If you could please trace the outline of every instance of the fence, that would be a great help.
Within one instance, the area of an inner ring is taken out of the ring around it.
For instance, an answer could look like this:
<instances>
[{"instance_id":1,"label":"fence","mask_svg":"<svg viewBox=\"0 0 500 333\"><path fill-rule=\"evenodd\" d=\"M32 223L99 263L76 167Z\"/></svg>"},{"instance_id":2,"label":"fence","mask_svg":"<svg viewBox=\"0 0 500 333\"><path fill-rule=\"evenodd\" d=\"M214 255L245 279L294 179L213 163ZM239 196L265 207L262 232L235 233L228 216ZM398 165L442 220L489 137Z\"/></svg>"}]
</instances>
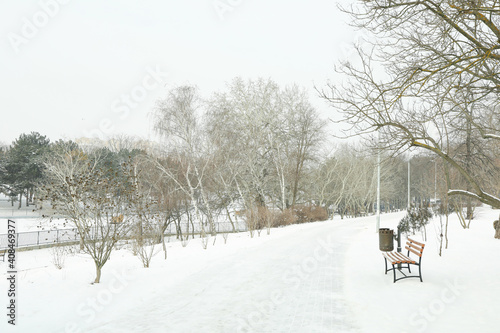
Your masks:
<instances>
[{"instance_id":1,"label":"fence","mask_svg":"<svg viewBox=\"0 0 500 333\"><path fill-rule=\"evenodd\" d=\"M24 247L41 246L47 246L51 244L74 242L79 240L79 234L76 228L64 229L42 230L33 232L24 232L16 233L16 243L18 248ZM215 222L215 232L220 233L233 232L233 225L228 222ZM181 225L181 230L183 234L192 233L198 234L201 233L201 226L198 222L194 224L194 231L192 225L187 226L187 222ZM4 249L8 247L8 234L0 234L0 249ZM234 232L243 232L248 230L244 222L240 222L234 224ZM170 224L165 231L165 235L177 235L177 229L175 224ZM205 230L208 234L210 232L208 224L204 224Z\"/></svg>"},{"instance_id":2,"label":"fence","mask_svg":"<svg viewBox=\"0 0 500 333\"><path fill-rule=\"evenodd\" d=\"M78 239L78 232L76 228L72 229L66 229L44 230L33 232L24 232L16 233L16 241L17 247L24 247L46 245L50 244L63 243L75 241ZM0 249L7 248L8 244L8 234L0 234Z\"/></svg>"}]
</instances>

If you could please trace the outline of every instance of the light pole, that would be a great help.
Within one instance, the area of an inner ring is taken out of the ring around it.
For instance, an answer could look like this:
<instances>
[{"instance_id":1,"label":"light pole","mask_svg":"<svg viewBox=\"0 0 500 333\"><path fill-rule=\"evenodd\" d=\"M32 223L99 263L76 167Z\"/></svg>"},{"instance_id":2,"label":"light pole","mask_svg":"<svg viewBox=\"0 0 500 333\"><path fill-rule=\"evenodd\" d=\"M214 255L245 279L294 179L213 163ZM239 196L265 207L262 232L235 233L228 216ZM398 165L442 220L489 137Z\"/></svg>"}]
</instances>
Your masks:
<instances>
[{"instance_id":1,"label":"light pole","mask_svg":"<svg viewBox=\"0 0 500 333\"><path fill-rule=\"evenodd\" d=\"M408 161L408 192L407 205L407 209L409 210L411 206L411 202L410 191L411 187L410 176L410 166L411 156L410 154Z\"/></svg>"},{"instance_id":2,"label":"light pole","mask_svg":"<svg viewBox=\"0 0 500 333\"><path fill-rule=\"evenodd\" d=\"M435 158L434 161L435 171L434 169L435 173L435 187L434 204L437 204L437 158Z\"/></svg>"},{"instance_id":3,"label":"light pole","mask_svg":"<svg viewBox=\"0 0 500 333\"><path fill-rule=\"evenodd\" d=\"M377 234L379 232L380 224L380 132L378 132L378 140L377 144L378 148L377 165L377 207L376 226L376 230Z\"/></svg>"}]
</instances>

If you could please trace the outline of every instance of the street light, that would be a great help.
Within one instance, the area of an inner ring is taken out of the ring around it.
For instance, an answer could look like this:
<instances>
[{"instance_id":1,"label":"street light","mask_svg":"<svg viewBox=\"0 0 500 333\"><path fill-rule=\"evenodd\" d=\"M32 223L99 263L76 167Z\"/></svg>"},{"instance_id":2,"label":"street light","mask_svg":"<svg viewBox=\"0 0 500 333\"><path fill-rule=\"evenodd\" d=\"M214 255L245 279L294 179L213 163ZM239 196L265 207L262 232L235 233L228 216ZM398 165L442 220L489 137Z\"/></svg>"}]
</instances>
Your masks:
<instances>
[{"instance_id":1,"label":"street light","mask_svg":"<svg viewBox=\"0 0 500 333\"><path fill-rule=\"evenodd\" d=\"M376 230L377 234L379 232L380 224L380 131L378 131L378 138L377 143L378 147L377 166L377 207L376 226Z\"/></svg>"},{"instance_id":2,"label":"street light","mask_svg":"<svg viewBox=\"0 0 500 333\"><path fill-rule=\"evenodd\" d=\"M407 207L408 211L411 207L411 199L410 192L411 188L410 175L410 167L411 155L409 155L408 162L408 190Z\"/></svg>"},{"instance_id":3,"label":"street light","mask_svg":"<svg viewBox=\"0 0 500 333\"><path fill-rule=\"evenodd\" d=\"M435 158L434 161L435 171L434 169L435 173L435 188L434 203L437 204L437 158Z\"/></svg>"}]
</instances>

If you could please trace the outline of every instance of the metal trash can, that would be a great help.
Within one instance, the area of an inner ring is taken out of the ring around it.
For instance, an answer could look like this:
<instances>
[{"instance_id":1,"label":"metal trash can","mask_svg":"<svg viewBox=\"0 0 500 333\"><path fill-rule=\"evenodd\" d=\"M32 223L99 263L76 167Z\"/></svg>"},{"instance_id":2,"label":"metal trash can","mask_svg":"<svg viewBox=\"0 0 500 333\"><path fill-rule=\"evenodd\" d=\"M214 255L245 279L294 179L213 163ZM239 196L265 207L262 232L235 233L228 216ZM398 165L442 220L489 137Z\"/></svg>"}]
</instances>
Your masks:
<instances>
[{"instance_id":1,"label":"metal trash can","mask_svg":"<svg viewBox=\"0 0 500 333\"><path fill-rule=\"evenodd\" d=\"M379 231L379 247L380 251L393 251L394 249L394 244L393 242L394 236L393 230L388 228L380 228Z\"/></svg>"}]
</instances>

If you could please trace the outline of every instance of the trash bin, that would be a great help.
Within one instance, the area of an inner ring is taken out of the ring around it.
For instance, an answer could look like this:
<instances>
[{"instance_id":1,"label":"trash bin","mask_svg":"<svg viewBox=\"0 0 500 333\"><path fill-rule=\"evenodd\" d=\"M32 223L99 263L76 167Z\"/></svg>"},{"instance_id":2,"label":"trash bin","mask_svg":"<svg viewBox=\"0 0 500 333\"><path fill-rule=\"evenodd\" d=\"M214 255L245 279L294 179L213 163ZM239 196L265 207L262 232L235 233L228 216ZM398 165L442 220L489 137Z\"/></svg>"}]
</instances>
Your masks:
<instances>
[{"instance_id":1,"label":"trash bin","mask_svg":"<svg viewBox=\"0 0 500 333\"><path fill-rule=\"evenodd\" d=\"M386 228L380 228L379 231L379 247L380 251L392 251L394 250L394 246L393 239L394 239L393 234L394 234L392 229Z\"/></svg>"}]
</instances>

